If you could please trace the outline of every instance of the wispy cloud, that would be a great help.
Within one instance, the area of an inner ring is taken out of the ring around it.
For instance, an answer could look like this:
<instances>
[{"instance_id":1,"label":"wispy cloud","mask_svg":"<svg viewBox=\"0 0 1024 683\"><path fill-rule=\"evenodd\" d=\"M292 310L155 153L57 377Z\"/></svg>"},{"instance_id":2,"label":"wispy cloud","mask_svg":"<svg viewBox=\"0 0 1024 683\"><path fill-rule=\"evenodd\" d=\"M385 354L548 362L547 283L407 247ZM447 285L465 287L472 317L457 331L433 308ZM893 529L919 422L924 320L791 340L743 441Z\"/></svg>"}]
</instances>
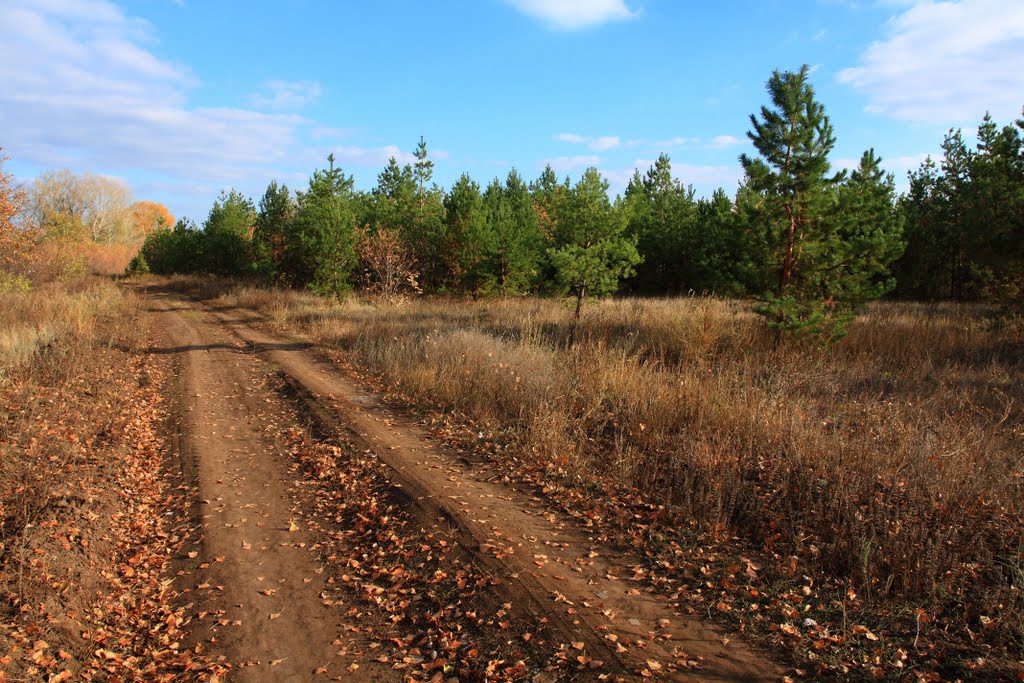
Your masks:
<instances>
[{"instance_id":1,"label":"wispy cloud","mask_svg":"<svg viewBox=\"0 0 1024 683\"><path fill-rule=\"evenodd\" d=\"M698 165L676 162L671 162L672 175L685 184L691 184L707 186L727 186L727 190L733 188L742 175L742 171L738 165ZM633 168L645 172L655 164L655 159L636 159ZM632 177L633 169L628 172Z\"/></svg>"},{"instance_id":2,"label":"wispy cloud","mask_svg":"<svg viewBox=\"0 0 1024 683\"><path fill-rule=\"evenodd\" d=\"M507 3L520 11L545 23L548 27L559 30L578 30L612 22L632 18L636 14L621 0L506 0Z\"/></svg>"},{"instance_id":3,"label":"wispy cloud","mask_svg":"<svg viewBox=\"0 0 1024 683\"><path fill-rule=\"evenodd\" d=\"M83 3L14 1L0 7L0 126L10 138L5 143L13 157L39 166L74 165L83 168L141 168L175 176L190 176L197 180L230 182L258 164L279 161L294 145L298 129L306 123L300 116L235 108L187 106L188 91L196 81L188 69L159 59L141 44L147 26L125 16L116 6L102 0Z\"/></svg>"},{"instance_id":4,"label":"wispy cloud","mask_svg":"<svg viewBox=\"0 0 1024 683\"><path fill-rule=\"evenodd\" d=\"M585 136L573 133L561 133L553 137L555 140L575 144L583 144L595 151L606 151L620 146L622 142L618 136L605 136L593 137Z\"/></svg>"},{"instance_id":5,"label":"wispy cloud","mask_svg":"<svg viewBox=\"0 0 1024 683\"><path fill-rule=\"evenodd\" d=\"M602 157L595 155L577 155L575 156L563 156L547 159L541 162L540 167L550 165L555 172L560 174L579 169L600 165L602 162Z\"/></svg>"},{"instance_id":6,"label":"wispy cloud","mask_svg":"<svg viewBox=\"0 0 1024 683\"><path fill-rule=\"evenodd\" d=\"M248 99L254 107L276 110L297 110L308 104L315 102L321 96L321 87L319 83L314 81L302 81L294 82L278 80L274 80L264 83L264 92L252 96Z\"/></svg>"},{"instance_id":7,"label":"wispy cloud","mask_svg":"<svg viewBox=\"0 0 1024 683\"><path fill-rule=\"evenodd\" d=\"M324 164L327 150L313 140L348 137L343 129L332 129L290 111L317 98L321 87L313 81L273 81L246 107L191 105L190 92L199 81L188 67L161 59L148 47L156 42L150 25L126 15L109 0L8 0L0 4L0 124L5 152L19 163L40 168L67 166L77 170L134 175L143 186L168 192L167 199L181 202L190 214L196 207L209 206L211 187L235 186L256 192L269 178L290 176ZM356 146L351 142L335 151L345 165L381 167L390 155L404 161L410 157L393 146ZM437 159L445 152L432 152Z\"/></svg>"},{"instance_id":8,"label":"wispy cloud","mask_svg":"<svg viewBox=\"0 0 1024 683\"><path fill-rule=\"evenodd\" d=\"M732 135L719 135L712 138L707 144L707 146L713 149L722 149L744 143L744 141Z\"/></svg>"},{"instance_id":9,"label":"wispy cloud","mask_svg":"<svg viewBox=\"0 0 1024 683\"><path fill-rule=\"evenodd\" d=\"M841 71L837 78L868 98L867 110L914 122L954 122L977 121L987 109L1000 121L1019 115L1024 91L1024 3L1019 0L971 0L949 1L919 0L889 21L887 39L872 44L861 56L859 64Z\"/></svg>"},{"instance_id":10,"label":"wispy cloud","mask_svg":"<svg viewBox=\"0 0 1024 683\"><path fill-rule=\"evenodd\" d=\"M667 150L677 148L681 146L699 144L702 138L696 137L688 137L678 136L668 139L655 141L647 143L650 147L659 150Z\"/></svg>"},{"instance_id":11,"label":"wispy cloud","mask_svg":"<svg viewBox=\"0 0 1024 683\"><path fill-rule=\"evenodd\" d=\"M343 167L349 166L370 167L382 167L387 164L390 158L394 158L399 164L412 164L415 160L414 154L408 152L404 152L395 145L385 145L387 146L375 147L343 146L332 148L339 164ZM435 156L432 151L430 156Z\"/></svg>"}]
</instances>

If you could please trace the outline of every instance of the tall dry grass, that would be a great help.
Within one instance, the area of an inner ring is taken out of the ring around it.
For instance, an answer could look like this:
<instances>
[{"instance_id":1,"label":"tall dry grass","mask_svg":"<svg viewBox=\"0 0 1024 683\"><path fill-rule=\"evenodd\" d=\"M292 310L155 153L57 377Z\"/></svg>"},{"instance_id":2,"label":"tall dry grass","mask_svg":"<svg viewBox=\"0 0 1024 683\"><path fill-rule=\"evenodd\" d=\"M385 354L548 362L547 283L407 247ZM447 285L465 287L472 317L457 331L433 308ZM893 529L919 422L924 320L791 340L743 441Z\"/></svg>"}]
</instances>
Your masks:
<instances>
[{"instance_id":1,"label":"tall dry grass","mask_svg":"<svg viewBox=\"0 0 1024 683\"><path fill-rule=\"evenodd\" d=\"M100 341L100 326L104 343L114 343L134 325L140 302L110 281L85 279L66 286L52 285L25 292L0 292L0 381L10 378L13 373L31 368L49 373L65 371L77 362L77 356L90 346ZM48 356L45 362L37 362L42 354Z\"/></svg>"}]
</instances>

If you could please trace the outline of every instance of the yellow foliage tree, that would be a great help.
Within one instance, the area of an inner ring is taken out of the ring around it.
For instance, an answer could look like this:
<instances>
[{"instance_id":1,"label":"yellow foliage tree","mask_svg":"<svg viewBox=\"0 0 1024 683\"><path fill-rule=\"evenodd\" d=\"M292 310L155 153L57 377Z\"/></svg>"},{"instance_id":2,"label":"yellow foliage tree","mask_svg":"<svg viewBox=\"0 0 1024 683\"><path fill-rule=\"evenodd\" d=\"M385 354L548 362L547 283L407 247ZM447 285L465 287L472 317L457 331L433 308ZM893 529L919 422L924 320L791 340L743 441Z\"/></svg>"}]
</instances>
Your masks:
<instances>
[{"instance_id":1,"label":"yellow foliage tree","mask_svg":"<svg viewBox=\"0 0 1024 683\"><path fill-rule=\"evenodd\" d=\"M135 239L143 239L155 230L161 227L172 228L176 220L166 206L160 203L151 201L137 201L129 207L131 233Z\"/></svg>"}]
</instances>

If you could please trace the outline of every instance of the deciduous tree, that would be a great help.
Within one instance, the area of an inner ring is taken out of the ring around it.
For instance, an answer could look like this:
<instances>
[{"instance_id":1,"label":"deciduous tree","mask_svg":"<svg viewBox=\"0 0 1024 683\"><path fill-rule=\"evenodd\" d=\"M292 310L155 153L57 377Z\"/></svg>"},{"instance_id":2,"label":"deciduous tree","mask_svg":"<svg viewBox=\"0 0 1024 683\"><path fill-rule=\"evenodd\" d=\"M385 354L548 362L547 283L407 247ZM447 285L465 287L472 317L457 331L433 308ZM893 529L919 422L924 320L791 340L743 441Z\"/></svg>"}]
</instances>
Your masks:
<instances>
[{"instance_id":1,"label":"deciduous tree","mask_svg":"<svg viewBox=\"0 0 1024 683\"><path fill-rule=\"evenodd\" d=\"M89 174L77 175L66 169L43 172L33 183L31 191L31 214L34 221L49 237L63 239L88 239L101 244L127 243L134 240L128 210L131 199L130 192L123 182L114 178Z\"/></svg>"},{"instance_id":2,"label":"deciduous tree","mask_svg":"<svg viewBox=\"0 0 1024 683\"><path fill-rule=\"evenodd\" d=\"M16 222L24 214L30 200L24 189L16 185L13 175L5 172L4 165L8 158L0 147L0 290L9 289L26 289L30 283L25 276L31 271L29 260L32 237L30 227Z\"/></svg>"},{"instance_id":3,"label":"deciduous tree","mask_svg":"<svg viewBox=\"0 0 1024 683\"><path fill-rule=\"evenodd\" d=\"M158 229L165 228L171 228L175 223L174 217L165 205L151 201L135 201L129 208L129 217L130 235L133 240L143 240L149 234Z\"/></svg>"}]
</instances>

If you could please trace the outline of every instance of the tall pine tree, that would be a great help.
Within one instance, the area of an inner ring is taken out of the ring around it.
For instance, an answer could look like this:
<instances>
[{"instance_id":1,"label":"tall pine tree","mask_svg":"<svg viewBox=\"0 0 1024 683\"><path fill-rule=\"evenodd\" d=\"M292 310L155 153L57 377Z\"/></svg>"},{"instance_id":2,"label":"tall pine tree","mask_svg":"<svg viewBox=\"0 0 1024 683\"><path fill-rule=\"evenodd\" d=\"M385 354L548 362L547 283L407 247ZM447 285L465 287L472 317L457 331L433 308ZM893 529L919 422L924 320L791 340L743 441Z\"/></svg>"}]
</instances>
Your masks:
<instances>
[{"instance_id":1,"label":"tall pine tree","mask_svg":"<svg viewBox=\"0 0 1024 683\"><path fill-rule=\"evenodd\" d=\"M497 178L485 190L484 201L487 221L492 235L489 257L490 271L502 296L524 293L537 283L544 240L528 187L514 168L507 177L503 186Z\"/></svg>"},{"instance_id":2,"label":"tall pine tree","mask_svg":"<svg viewBox=\"0 0 1024 683\"><path fill-rule=\"evenodd\" d=\"M775 71L766 84L772 107L762 106L760 116L750 116L752 130L747 134L761 158L741 154L740 161L745 171L747 188L760 196L760 202L750 203L750 216L766 249L772 280L757 309L778 332L808 332L828 339L841 336L846 322L858 305L871 296L870 288L863 287L864 276L853 264L865 264L858 250L870 248L873 242L835 218L845 213L837 204L837 190L845 174L832 174L828 156L836 143L831 123L808 80L809 68L805 65L797 73ZM846 216L846 224L854 220Z\"/></svg>"},{"instance_id":3,"label":"tall pine tree","mask_svg":"<svg viewBox=\"0 0 1024 683\"><path fill-rule=\"evenodd\" d=\"M467 174L463 174L454 185L444 200L445 214L444 238L441 251L445 261L449 286L459 291L472 295L474 299L487 289L489 278L487 266L487 257L492 248L493 233L487 219L484 205L479 186Z\"/></svg>"},{"instance_id":4,"label":"tall pine tree","mask_svg":"<svg viewBox=\"0 0 1024 683\"><path fill-rule=\"evenodd\" d=\"M282 267L286 261L286 242L297 208L295 201L286 185L271 181L259 202L253 237L255 268L257 273L266 278L276 280L282 276Z\"/></svg>"},{"instance_id":5,"label":"tall pine tree","mask_svg":"<svg viewBox=\"0 0 1024 683\"><path fill-rule=\"evenodd\" d=\"M628 233L636 237L638 251L644 259L630 283L637 291L648 294L684 291L699 286L699 267L695 260L698 245L694 243L697 214L693 188L684 186L672 176L670 158L662 153L643 177L637 171L626 188L625 202L629 215Z\"/></svg>"},{"instance_id":6,"label":"tall pine tree","mask_svg":"<svg viewBox=\"0 0 1024 683\"><path fill-rule=\"evenodd\" d=\"M251 241L256 217L256 212L252 201L233 189L228 192L222 192L212 207L203 227L202 250L201 254L202 270L223 275L240 275L246 272L252 260L252 245Z\"/></svg>"},{"instance_id":7,"label":"tall pine tree","mask_svg":"<svg viewBox=\"0 0 1024 683\"><path fill-rule=\"evenodd\" d=\"M353 198L353 179L334 166L334 154L328 157L329 169L315 171L310 179L308 189L298 195L298 207L290 237L288 249L295 257L293 275L297 284L304 284L318 293L329 294L339 298L348 291L356 261L355 248Z\"/></svg>"}]
</instances>

